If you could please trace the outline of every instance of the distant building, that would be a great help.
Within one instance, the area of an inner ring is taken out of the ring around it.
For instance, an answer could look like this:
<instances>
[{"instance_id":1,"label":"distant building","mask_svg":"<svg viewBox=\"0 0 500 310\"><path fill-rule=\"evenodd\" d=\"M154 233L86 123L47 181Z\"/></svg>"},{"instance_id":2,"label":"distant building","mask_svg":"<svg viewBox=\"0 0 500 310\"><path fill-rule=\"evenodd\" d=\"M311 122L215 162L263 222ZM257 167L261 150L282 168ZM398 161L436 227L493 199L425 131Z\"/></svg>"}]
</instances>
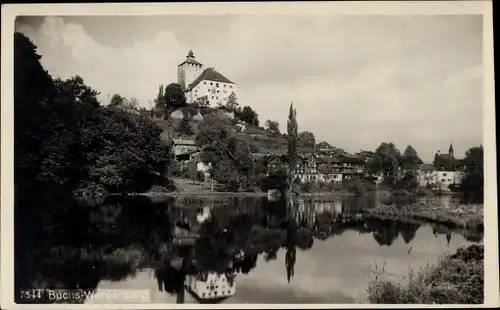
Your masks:
<instances>
[{"instance_id":1,"label":"distant building","mask_svg":"<svg viewBox=\"0 0 500 310\"><path fill-rule=\"evenodd\" d=\"M185 61L178 65L178 82L185 93L186 97L188 103L193 103L202 97L206 102L203 103L213 107L219 105L217 104L224 105L227 103L229 97L232 92L236 93L236 84L211 67L206 69L204 65L196 60L193 52L189 51Z\"/></svg>"},{"instance_id":2,"label":"distant building","mask_svg":"<svg viewBox=\"0 0 500 310\"><path fill-rule=\"evenodd\" d=\"M428 186L445 191L449 191L451 185L456 186L460 185L465 172L464 173L465 167L463 160L459 160L454 157L454 150L451 143L447 154L442 154L438 151L435 155L433 165L423 164L419 172L418 179L420 186Z\"/></svg>"},{"instance_id":3,"label":"distant building","mask_svg":"<svg viewBox=\"0 0 500 310\"><path fill-rule=\"evenodd\" d=\"M211 272L209 273L200 273L196 275L188 275L186 279L186 285L189 290L197 297L203 300L216 300L229 297L234 295L236 287L234 281L235 274L229 274L221 273Z\"/></svg>"},{"instance_id":4,"label":"distant building","mask_svg":"<svg viewBox=\"0 0 500 310\"><path fill-rule=\"evenodd\" d=\"M294 180L298 179L302 182L309 181L332 182L340 182L345 179L363 179L365 176L364 161L352 155L324 156L313 154L304 154L298 156L295 165L292 170ZM288 168L290 165L286 155L275 155L266 157L265 156L264 163L268 171L268 175L280 169Z\"/></svg>"},{"instance_id":5,"label":"distant building","mask_svg":"<svg viewBox=\"0 0 500 310\"><path fill-rule=\"evenodd\" d=\"M173 141L175 157L179 160L191 160L193 155L199 152L198 148L194 140L193 140L174 139Z\"/></svg>"}]
</instances>

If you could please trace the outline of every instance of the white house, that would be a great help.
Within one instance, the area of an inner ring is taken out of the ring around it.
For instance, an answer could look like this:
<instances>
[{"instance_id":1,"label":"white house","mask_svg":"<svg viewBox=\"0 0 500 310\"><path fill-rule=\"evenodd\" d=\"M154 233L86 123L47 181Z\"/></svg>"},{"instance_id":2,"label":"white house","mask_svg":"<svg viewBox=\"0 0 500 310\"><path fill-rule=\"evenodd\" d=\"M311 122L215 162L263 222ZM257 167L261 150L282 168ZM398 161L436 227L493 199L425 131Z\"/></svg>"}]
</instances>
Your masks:
<instances>
[{"instance_id":1,"label":"white house","mask_svg":"<svg viewBox=\"0 0 500 310\"><path fill-rule=\"evenodd\" d=\"M236 84L214 69L213 67L205 68L204 65L196 60L193 52L189 51L185 61L178 65L178 82L185 92L186 98L188 103L193 103L199 98L206 97L206 100L209 106L215 107L219 104L224 105L228 100L229 96L233 91L236 95Z\"/></svg>"}]
</instances>

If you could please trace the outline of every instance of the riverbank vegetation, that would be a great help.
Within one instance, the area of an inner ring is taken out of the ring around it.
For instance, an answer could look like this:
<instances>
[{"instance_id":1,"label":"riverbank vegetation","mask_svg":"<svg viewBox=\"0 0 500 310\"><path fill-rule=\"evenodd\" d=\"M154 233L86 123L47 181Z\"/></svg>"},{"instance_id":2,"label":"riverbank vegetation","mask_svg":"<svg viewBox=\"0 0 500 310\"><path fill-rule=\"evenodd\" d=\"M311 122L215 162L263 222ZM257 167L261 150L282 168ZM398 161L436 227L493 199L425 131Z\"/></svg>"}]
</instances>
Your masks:
<instances>
[{"instance_id":1,"label":"riverbank vegetation","mask_svg":"<svg viewBox=\"0 0 500 310\"><path fill-rule=\"evenodd\" d=\"M369 271L373 277L368 289L368 298L371 303L388 304L482 304L484 300L484 245L471 245L465 248L460 248L453 254L447 255L441 258L437 265L424 268L418 271L410 270L407 276L400 280L386 280L384 267L381 271L371 268Z\"/></svg>"},{"instance_id":2,"label":"riverbank vegetation","mask_svg":"<svg viewBox=\"0 0 500 310\"><path fill-rule=\"evenodd\" d=\"M421 204L415 204L403 206L387 205L383 205L370 209L365 209L364 212L368 215L373 217L399 220L412 219L419 219L446 225L448 226L473 230L480 232L484 232L484 205L474 204L469 204L454 206L450 206L438 204L419 203Z\"/></svg>"},{"instance_id":3,"label":"riverbank vegetation","mask_svg":"<svg viewBox=\"0 0 500 310\"><path fill-rule=\"evenodd\" d=\"M113 96L110 105L102 106L97 97L100 93L86 85L81 77L75 76L65 80L52 78L40 63L40 56L36 54L36 46L24 35L15 33L14 84L15 143L15 182L17 191L28 196L35 194L68 193L87 191L119 193L124 192L143 192L148 190L154 185L166 186L171 167L174 160L171 145L161 139L162 129L148 117L130 111L128 101L118 95ZM171 95L166 91L164 101L172 100Z\"/></svg>"}]
</instances>

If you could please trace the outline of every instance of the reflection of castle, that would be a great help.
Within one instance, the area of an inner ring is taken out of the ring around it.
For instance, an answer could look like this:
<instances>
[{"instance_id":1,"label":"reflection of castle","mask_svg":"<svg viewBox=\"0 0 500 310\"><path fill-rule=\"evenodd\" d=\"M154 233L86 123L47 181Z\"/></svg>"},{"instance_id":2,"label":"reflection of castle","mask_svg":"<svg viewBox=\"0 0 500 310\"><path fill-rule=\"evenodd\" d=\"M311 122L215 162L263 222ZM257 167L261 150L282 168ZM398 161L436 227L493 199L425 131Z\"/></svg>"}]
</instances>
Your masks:
<instances>
[{"instance_id":1,"label":"reflection of castle","mask_svg":"<svg viewBox=\"0 0 500 310\"><path fill-rule=\"evenodd\" d=\"M208 273L200 273L195 275L191 275L187 276L185 284L186 288L198 297L198 298L208 300L208 299L215 300L232 296L235 294L234 273L228 274L221 274L213 272Z\"/></svg>"}]
</instances>

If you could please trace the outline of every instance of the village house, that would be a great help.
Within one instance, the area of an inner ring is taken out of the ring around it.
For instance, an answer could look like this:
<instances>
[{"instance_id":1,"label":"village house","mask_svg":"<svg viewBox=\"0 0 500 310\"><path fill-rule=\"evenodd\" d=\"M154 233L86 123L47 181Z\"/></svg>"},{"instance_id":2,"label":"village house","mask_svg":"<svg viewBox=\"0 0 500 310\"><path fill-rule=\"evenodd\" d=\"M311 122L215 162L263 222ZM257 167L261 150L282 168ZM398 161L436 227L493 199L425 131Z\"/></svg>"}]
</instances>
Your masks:
<instances>
[{"instance_id":1,"label":"village house","mask_svg":"<svg viewBox=\"0 0 500 310\"><path fill-rule=\"evenodd\" d=\"M452 145L450 144L449 150L447 154L441 154L439 150L435 155L433 165L428 164L422 165L417 178L420 186L430 186L445 191L450 191L450 186L459 186L465 173L465 166L463 160L459 160L454 157L454 150Z\"/></svg>"},{"instance_id":2,"label":"village house","mask_svg":"<svg viewBox=\"0 0 500 310\"><path fill-rule=\"evenodd\" d=\"M215 107L219 105L225 105L233 91L236 95L236 84L214 69L213 67L205 68L204 65L196 60L193 52L190 49L185 61L178 65L178 82L185 93L186 99L188 103L193 103L202 98L206 100L205 104L212 107Z\"/></svg>"},{"instance_id":3,"label":"village house","mask_svg":"<svg viewBox=\"0 0 500 310\"><path fill-rule=\"evenodd\" d=\"M313 182L341 182L345 179L363 179L365 176L364 162L360 159L351 155L347 156L343 155L339 156L323 156L315 154L304 154L297 157L296 164L292 170L293 178L305 183L306 181ZM279 170L283 170L288 171L290 164L286 155L270 155L265 157L264 164L267 169L267 176Z\"/></svg>"},{"instance_id":4,"label":"village house","mask_svg":"<svg viewBox=\"0 0 500 310\"><path fill-rule=\"evenodd\" d=\"M175 139L173 140L174 152L177 160L182 161L188 161L192 159L193 155L199 152L199 150L194 140Z\"/></svg>"}]
</instances>

